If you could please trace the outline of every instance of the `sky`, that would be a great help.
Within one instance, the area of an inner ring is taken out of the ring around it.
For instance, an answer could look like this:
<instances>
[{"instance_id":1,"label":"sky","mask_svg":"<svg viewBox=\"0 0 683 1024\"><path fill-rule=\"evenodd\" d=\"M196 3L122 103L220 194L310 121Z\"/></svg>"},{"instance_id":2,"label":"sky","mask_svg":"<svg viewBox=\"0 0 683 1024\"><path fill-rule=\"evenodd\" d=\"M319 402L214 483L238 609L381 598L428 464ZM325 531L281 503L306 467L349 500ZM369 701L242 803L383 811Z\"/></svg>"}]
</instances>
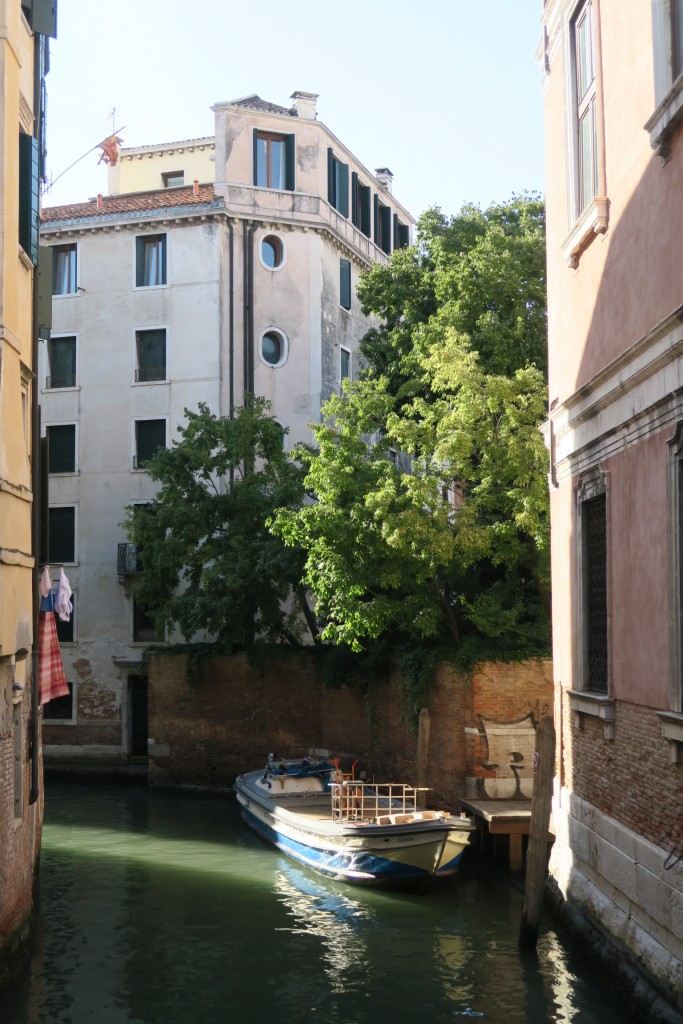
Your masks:
<instances>
[{"instance_id":1,"label":"sky","mask_svg":"<svg viewBox=\"0 0 683 1024\"><path fill-rule=\"evenodd\" d=\"M414 217L433 205L452 215L469 202L485 207L525 191L543 192L541 71L535 55L541 35L541 0L299 0L292 4L268 0L58 0L57 38L50 41L50 70L47 80L47 175L53 183L43 197L43 206L83 201L107 189L107 172L94 147L116 127L126 147L214 135L212 104L253 94L286 107L295 89L318 93L318 117L369 170L388 166L394 174L393 192Z\"/></svg>"}]
</instances>

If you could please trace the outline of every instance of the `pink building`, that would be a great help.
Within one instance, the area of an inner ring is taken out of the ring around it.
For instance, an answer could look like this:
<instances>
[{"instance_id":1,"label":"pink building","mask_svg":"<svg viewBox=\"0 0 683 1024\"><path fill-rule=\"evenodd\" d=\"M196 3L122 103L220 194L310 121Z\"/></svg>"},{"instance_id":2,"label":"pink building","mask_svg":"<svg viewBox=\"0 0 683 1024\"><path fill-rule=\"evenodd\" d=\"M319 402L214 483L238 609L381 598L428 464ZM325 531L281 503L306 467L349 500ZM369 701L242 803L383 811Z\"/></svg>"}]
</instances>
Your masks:
<instances>
[{"instance_id":1,"label":"pink building","mask_svg":"<svg viewBox=\"0 0 683 1024\"><path fill-rule=\"evenodd\" d=\"M553 818L557 835L550 868L561 907L620 955L612 960L635 968L672 1005L683 1011L683 256L683 0L545 0L541 54L544 71L549 314L549 416L546 435L551 454L551 491L555 701L559 753Z\"/></svg>"}]
</instances>

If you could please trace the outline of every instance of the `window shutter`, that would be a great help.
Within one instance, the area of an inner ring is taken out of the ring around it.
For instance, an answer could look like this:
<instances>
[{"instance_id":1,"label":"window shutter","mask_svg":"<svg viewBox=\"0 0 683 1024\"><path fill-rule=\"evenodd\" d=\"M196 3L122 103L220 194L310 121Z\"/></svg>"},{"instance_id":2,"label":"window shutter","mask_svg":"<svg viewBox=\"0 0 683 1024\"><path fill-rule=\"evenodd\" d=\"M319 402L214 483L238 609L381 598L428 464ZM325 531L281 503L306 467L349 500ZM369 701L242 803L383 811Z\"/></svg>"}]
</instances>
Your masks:
<instances>
[{"instance_id":1,"label":"window shutter","mask_svg":"<svg viewBox=\"0 0 683 1024\"><path fill-rule=\"evenodd\" d=\"M359 217L360 213L359 208L358 183L358 176L357 172L352 172L351 177L351 219L354 226L359 226Z\"/></svg>"},{"instance_id":2,"label":"window shutter","mask_svg":"<svg viewBox=\"0 0 683 1024\"><path fill-rule=\"evenodd\" d=\"M373 199L374 238L375 244L379 245L380 235L379 203L379 199L377 194L374 194Z\"/></svg>"},{"instance_id":3,"label":"window shutter","mask_svg":"<svg viewBox=\"0 0 683 1024\"><path fill-rule=\"evenodd\" d=\"M369 186L361 186L360 191L360 227L362 232L369 238L371 237L371 191Z\"/></svg>"},{"instance_id":4,"label":"window shutter","mask_svg":"<svg viewBox=\"0 0 683 1024\"><path fill-rule=\"evenodd\" d=\"M391 211L389 207L382 206L379 212L381 221L380 225L381 241L381 247L388 256L391 252Z\"/></svg>"},{"instance_id":5,"label":"window shutter","mask_svg":"<svg viewBox=\"0 0 683 1024\"><path fill-rule=\"evenodd\" d=\"M398 215L394 213L393 218L393 248L396 249L400 247L399 242L399 228Z\"/></svg>"},{"instance_id":6,"label":"window shutter","mask_svg":"<svg viewBox=\"0 0 683 1024\"><path fill-rule=\"evenodd\" d=\"M34 33L56 38L57 34L57 4L56 0L32 0L31 6L32 10L31 17L31 25ZM26 0L24 0L24 6L26 6Z\"/></svg>"},{"instance_id":7,"label":"window shutter","mask_svg":"<svg viewBox=\"0 0 683 1024\"><path fill-rule=\"evenodd\" d=\"M142 287L145 282L144 272L145 260L145 236L140 236L136 238L136 287Z\"/></svg>"},{"instance_id":8,"label":"window shutter","mask_svg":"<svg viewBox=\"0 0 683 1024\"><path fill-rule=\"evenodd\" d=\"M296 135L290 134L285 137L285 188L291 191L295 191L296 142Z\"/></svg>"},{"instance_id":9,"label":"window shutter","mask_svg":"<svg viewBox=\"0 0 683 1024\"><path fill-rule=\"evenodd\" d=\"M161 279L161 283L166 285L168 281L167 274L167 236L163 234L160 238L160 243Z\"/></svg>"},{"instance_id":10,"label":"window shutter","mask_svg":"<svg viewBox=\"0 0 683 1024\"><path fill-rule=\"evenodd\" d=\"M328 200L330 204L335 205L335 184L334 161L333 151L331 147L328 147Z\"/></svg>"},{"instance_id":11,"label":"window shutter","mask_svg":"<svg viewBox=\"0 0 683 1024\"><path fill-rule=\"evenodd\" d=\"M340 305L346 309L351 309L351 264L349 260L345 259L340 259Z\"/></svg>"},{"instance_id":12,"label":"window shutter","mask_svg":"<svg viewBox=\"0 0 683 1024\"><path fill-rule=\"evenodd\" d=\"M348 218L349 214L349 168L348 164L343 164L339 163L339 176L340 190L341 194L337 198L337 209L344 217Z\"/></svg>"},{"instance_id":13,"label":"window shutter","mask_svg":"<svg viewBox=\"0 0 683 1024\"><path fill-rule=\"evenodd\" d=\"M38 264L38 240L39 218L38 210L39 190L39 149L37 140L28 134L19 133L19 168L20 172L19 193L19 243L34 264Z\"/></svg>"},{"instance_id":14,"label":"window shutter","mask_svg":"<svg viewBox=\"0 0 683 1024\"><path fill-rule=\"evenodd\" d=\"M258 131L255 127L253 130L253 184L258 186Z\"/></svg>"}]
</instances>

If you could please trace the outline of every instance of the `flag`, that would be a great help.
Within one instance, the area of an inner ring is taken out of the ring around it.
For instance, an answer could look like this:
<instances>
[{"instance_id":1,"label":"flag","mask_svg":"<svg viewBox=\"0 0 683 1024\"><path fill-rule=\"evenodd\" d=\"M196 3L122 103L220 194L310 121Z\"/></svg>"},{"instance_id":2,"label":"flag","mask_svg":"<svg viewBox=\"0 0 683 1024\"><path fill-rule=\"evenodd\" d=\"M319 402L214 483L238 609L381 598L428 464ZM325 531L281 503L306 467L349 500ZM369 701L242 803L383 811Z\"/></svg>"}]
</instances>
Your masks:
<instances>
[{"instance_id":1,"label":"flag","mask_svg":"<svg viewBox=\"0 0 683 1024\"><path fill-rule=\"evenodd\" d=\"M123 140L115 135L111 135L97 145L102 151L98 164L104 161L108 166L114 166L118 160L118 146Z\"/></svg>"}]
</instances>

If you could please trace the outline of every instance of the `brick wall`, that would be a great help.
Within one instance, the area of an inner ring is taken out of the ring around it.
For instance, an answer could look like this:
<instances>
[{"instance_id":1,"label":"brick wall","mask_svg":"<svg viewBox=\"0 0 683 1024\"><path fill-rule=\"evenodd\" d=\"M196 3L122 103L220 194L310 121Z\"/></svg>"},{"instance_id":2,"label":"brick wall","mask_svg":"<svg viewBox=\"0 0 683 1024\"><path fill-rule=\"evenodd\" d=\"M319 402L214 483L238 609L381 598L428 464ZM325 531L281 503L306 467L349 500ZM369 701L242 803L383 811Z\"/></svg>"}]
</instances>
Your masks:
<instances>
[{"instance_id":1,"label":"brick wall","mask_svg":"<svg viewBox=\"0 0 683 1024\"><path fill-rule=\"evenodd\" d=\"M228 788L238 773L262 766L269 752L295 757L313 748L358 755L378 778L415 782L417 739L405 719L398 673L373 690L371 702L357 688L327 688L316 680L316 658L309 653L277 652L261 669L251 667L244 655L213 659L205 664L201 679L188 683L186 657L174 655L156 656L149 664L150 783ZM473 728L482 716L504 722L542 714L552 705L552 675L548 662L527 663L483 666L470 678L454 672L450 665L440 664L429 696L430 738L427 783L432 804L455 805L466 792L466 777L482 769L471 759L480 753L471 744L469 764L465 728Z\"/></svg>"}]
</instances>

